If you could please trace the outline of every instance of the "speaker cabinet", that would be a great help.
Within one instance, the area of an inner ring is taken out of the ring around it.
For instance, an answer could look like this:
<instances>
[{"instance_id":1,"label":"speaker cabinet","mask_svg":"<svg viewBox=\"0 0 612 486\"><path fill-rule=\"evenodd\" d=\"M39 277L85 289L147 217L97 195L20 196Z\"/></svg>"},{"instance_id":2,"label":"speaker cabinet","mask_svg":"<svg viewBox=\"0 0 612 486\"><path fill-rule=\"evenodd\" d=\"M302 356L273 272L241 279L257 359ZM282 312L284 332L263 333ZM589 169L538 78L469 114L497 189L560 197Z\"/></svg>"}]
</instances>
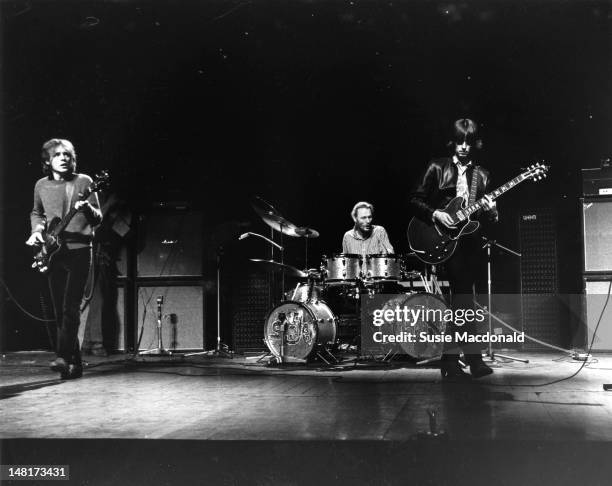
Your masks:
<instances>
[{"instance_id":1,"label":"speaker cabinet","mask_svg":"<svg viewBox=\"0 0 612 486\"><path fill-rule=\"evenodd\" d=\"M584 272L612 272L612 198L581 198L582 207L581 216L582 222L583 252Z\"/></svg>"},{"instance_id":2,"label":"speaker cabinet","mask_svg":"<svg viewBox=\"0 0 612 486\"><path fill-rule=\"evenodd\" d=\"M114 335L114 350L119 351L125 351L126 349L126 298L126 288L124 282L119 281L117 285L116 315L111 318L117 323L113 326L112 332ZM79 342L82 344L88 326L93 324L88 320L92 306L92 300L81 313L81 323L79 329ZM108 316L103 316L107 318L102 320L102 326L109 324ZM93 298L99 298L98 294L91 297Z\"/></svg>"},{"instance_id":3,"label":"speaker cabinet","mask_svg":"<svg viewBox=\"0 0 612 486\"><path fill-rule=\"evenodd\" d=\"M520 263L522 306L522 326L525 333L530 336L550 344L559 345L561 340L558 297L559 282L558 267L556 219L553 211L549 208L540 208L519 214L519 235L521 256ZM545 347L527 340L523 346L527 349L536 349Z\"/></svg>"},{"instance_id":4,"label":"speaker cabinet","mask_svg":"<svg viewBox=\"0 0 612 486\"><path fill-rule=\"evenodd\" d=\"M158 347L157 334L157 326L158 314L157 301L159 297L163 297L162 312L162 344L164 348L175 351L184 350L204 350L204 293L201 285L181 285L165 286L161 283L156 285L139 285L137 290L138 300L138 308L136 326L136 344L142 328L142 338L140 342L139 351L156 348Z\"/></svg>"},{"instance_id":5,"label":"speaker cabinet","mask_svg":"<svg viewBox=\"0 0 612 486\"><path fill-rule=\"evenodd\" d=\"M235 279L232 291L232 341L233 347L236 352L258 351L266 349L264 342L264 327L267 315L272 310L271 301L271 277L265 273L257 272L247 272L239 278Z\"/></svg>"},{"instance_id":6,"label":"speaker cabinet","mask_svg":"<svg viewBox=\"0 0 612 486\"><path fill-rule=\"evenodd\" d=\"M608 276L606 280L597 277L589 278L584 280L583 321L587 330L587 341L585 345L586 350L590 346L596 327L597 331L593 343L592 351L612 351L612 296L602 315L608 296L608 292L612 276ZM597 329L598 320L599 326Z\"/></svg>"},{"instance_id":7,"label":"speaker cabinet","mask_svg":"<svg viewBox=\"0 0 612 486\"><path fill-rule=\"evenodd\" d=\"M138 222L138 238L137 277L147 277L152 278L167 277L202 276L202 212L179 209L164 209L149 212L140 216Z\"/></svg>"}]
</instances>

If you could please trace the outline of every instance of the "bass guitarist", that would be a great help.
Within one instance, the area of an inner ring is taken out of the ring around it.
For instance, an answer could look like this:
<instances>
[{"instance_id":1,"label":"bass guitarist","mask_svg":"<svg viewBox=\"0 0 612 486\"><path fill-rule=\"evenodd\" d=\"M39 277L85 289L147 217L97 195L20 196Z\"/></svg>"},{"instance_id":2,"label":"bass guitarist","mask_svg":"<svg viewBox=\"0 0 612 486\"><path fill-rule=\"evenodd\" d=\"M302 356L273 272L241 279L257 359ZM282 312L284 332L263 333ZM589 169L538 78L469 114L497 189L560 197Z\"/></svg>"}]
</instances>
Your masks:
<instances>
[{"instance_id":1,"label":"bass guitarist","mask_svg":"<svg viewBox=\"0 0 612 486\"><path fill-rule=\"evenodd\" d=\"M490 179L489 172L480 166L475 166L472 160L474 151L482 147L482 141L478 135L478 125L471 119L460 119L454 122L450 146L454 147L454 154L450 157L434 159L430 162L410 196L410 206L417 218L429 223L435 222L449 228L453 228L453 221L450 215L442 210L450 200L458 196L467 200L483 198L490 189ZM473 309L474 286L480 262L480 239L477 232L461 238L454 253L445 264L451 291L452 309ZM443 378L462 380L470 379L470 375L464 372L458 363L460 348L469 364L472 377L478 378L492 373L492 369L483 362L480 345L463 341L457 343L454 338L452 343L446 343L441 370ZM475 217L484 222L498 222L498 213L495 203L487 195L481 214ZM447 334L451 333L455 338L455 331L466 332L469 336L476 333L476 323L467 323L460 327L453 325L447 327Z\"/></svg>"},{"instance_id":2,"label":"bass guitarist","mask_svg":"<svg viewBox=\"0 0 612 486\"><path fill-rule=\"evenodd\" d=\"M55 218L63 218L73 207L79 211L70 221L62 235L62 245L59 251L55 254L48 278L58 328L57 357L50 365L52 370L60 373L62 380L82 377L82 363L78 340L78 330L80 322L80 308L92 258L93 228L101 222L102 217L97 196L94 191L86 200L78 201L79 194L85 192L93 180L88 175L76 173L77 156L73 145L70 141L62 139L51 139L42 145L42 166L45 176L36 182L34 189L34 204L31 213L31 235L25 243L30 246L36 246L44 243L43 233L51 220Z\"/></svg>"}]
</instances>

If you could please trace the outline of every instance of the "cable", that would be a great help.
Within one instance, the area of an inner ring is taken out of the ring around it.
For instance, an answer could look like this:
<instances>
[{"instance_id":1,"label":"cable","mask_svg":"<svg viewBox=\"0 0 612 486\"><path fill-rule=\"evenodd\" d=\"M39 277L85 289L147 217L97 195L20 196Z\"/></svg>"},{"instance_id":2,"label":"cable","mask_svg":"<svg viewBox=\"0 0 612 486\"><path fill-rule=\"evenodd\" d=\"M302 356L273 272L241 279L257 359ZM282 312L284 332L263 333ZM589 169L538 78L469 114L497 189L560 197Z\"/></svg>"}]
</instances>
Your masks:
<instances>
[{"instance_id":1,"label":"cable","mask_svg":"<svg viewBox=\"0 0 612 486\"><path fill-rule=\"evenodd\" d=\"M522 332L508 324L496 316L492 313L489 313L488 309L482 306L475 299L474 302L479 308L483 310L494 319L506 327L517 333L521 333ZM560 351L572 354L572 351L542 341L532 337L526 334L524 334L526 338L532 341L547 347Z\"/></svg>"},{"instance_id":2,"label":"cable","mask_svg":"<svg viewBox=\"0 0 612 486\"><path fill-rule=\"evenodd\" d=\"M8 286L2 277L0 277L0 281L6 290L9 297L21 311L29 317L35 320L43 322L55 322L55 319L46 319L38 317L34 315L29 312L23 307L20 304L14 297L11 292Z\"/></svg>"},{"instance_id":3,"label":"cable","mask_svg":"<svg viewBox=\"0 0 612 486\"><path fill-rule=\"evenodd\" d=\"M505 387L509 386L516 387L514 386L537 387L546 386L569 380L578 375L587 364L587 360L584 360L578 370L569 376L540 384L488 384L491 386ZM612 280L611 278L608 290L606 300L602 309L592 336L587 355L591 355L592 348L597 335L597 332L610 299L612 288ZM492 314L490 315L509 327L511 327L504 323ZM556 349L562 349L561 347Z\"/></svg>"}]
</instances>

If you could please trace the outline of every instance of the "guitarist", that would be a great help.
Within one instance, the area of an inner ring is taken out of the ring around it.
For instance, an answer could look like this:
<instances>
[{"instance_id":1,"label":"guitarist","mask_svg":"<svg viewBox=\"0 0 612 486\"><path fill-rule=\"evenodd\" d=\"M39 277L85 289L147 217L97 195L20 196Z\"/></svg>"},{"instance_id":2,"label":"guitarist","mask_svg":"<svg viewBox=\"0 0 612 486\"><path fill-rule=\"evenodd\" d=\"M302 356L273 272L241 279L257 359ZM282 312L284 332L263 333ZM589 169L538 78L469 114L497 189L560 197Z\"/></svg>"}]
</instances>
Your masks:
<instances>
[{"instance_id":1,"label":"guitarist","mask_svg":"<svg viewBox=\"0 0 612 486\"><path fill-rule=\"evenodd\" d=\"M452 220L449 214L441 210L454 197L461 196L468 200L472 186L472 179L477 176L475 200L481 198L490 190L490 173L472 162L474 151L482 147L482 141L478 135L478 126L472 119L460 119L454 122L451 145L455 152L449 157L435 159L430 162L410 197L410 205L417 217L424 221L431 222L435 221L447 227L452 227ZM474 286L481 256L479 231L460 239L455 253L445 264L451 291L453 309L473 309ZM442 377L463 380L471 378L458 364L460 347L469 365L472 377L478 378L492 373L492 369L482 361L481 347L476 343L447 343L442 358ZM484 222L497 222L498 215L495 203L487 196L484 210L476 217ZM454 336L456 330L473 335L476 331L476 323L467 323L460 327L453 325L446 330Z\"/></svg>"},{"instance_id":2,"label":"guitarist","mask_svg":"<svg viewBox=\"0 0 612 486\"><path fill-rule=\"evenodd\" d=\"M49 364L52 370L60 373L62 380L82 377L82 364L78 338L78 330L80 322L80 306L92 259L91 252L93 233L93 228L101 222L102 217L97 196L94 191L87 200L78 201L79 195L87 189L93 180L88 175L76 173L77 156L73 145L70 141L62 139L51 139L42 145L42 168L46 176L37 181L34 188L34 202L31 214L31 222L32 234L25 243L31 247L44 243L43 233L48 222L55 218L63 218L73 207L78 210L62 234L62 246L54 257L49 275L49 282L58 330L57 358Z\"/></svg>"}]
</instances>

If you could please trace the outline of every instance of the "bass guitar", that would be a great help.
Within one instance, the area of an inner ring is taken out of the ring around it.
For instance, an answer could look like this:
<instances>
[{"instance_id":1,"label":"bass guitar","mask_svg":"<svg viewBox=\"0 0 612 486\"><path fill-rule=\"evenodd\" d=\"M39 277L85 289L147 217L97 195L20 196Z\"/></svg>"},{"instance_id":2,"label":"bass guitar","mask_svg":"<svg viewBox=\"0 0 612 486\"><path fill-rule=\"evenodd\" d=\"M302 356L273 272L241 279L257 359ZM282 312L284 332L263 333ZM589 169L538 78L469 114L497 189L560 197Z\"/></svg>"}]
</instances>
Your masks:
<instances>
[{"instance_id":1,"label":"bass guitar","mask_svg":"<svg viewBox=\"0 0 612 486\"><path fill-rule=\"evenodd\" d=\"M481 224L470 219L476 212L484 208L485 201L484 197L476 201L468 206L464 198L459 196L451 200L442 211L447 213L451 216L453 223L452 229L436 221L426 222L416 217L412 218L409 224L407 234L410 248L421 261L430 264L436 264L444 262L452 256L456 248L459 239L463 236L475 232ZM536 181L546 177L549 166L539 163L532 165L524 172L488 194L493 201L509 190L526 180L532 180Z\"/></svg>"},{"instance_id":2,"label":"bass guitar","mask_svg":"<svg viewBox=\"0 0 612 486\"><path fill-rule=\"evenodd\" d=\"M79 211L73 206L63 219L58 217L52 219L48 224L46 229L42 234L44 242L34 248L34 260L31 267L46 275L49 272L53 258L60 249L62 245L62 233L76 214ZM102 187L108 183L109 175L107 171L102 171L94 177L94 179L85 191L79 194L78 201L86 200L92 193L99 191Z\"/></svg>"}]
</instances>

